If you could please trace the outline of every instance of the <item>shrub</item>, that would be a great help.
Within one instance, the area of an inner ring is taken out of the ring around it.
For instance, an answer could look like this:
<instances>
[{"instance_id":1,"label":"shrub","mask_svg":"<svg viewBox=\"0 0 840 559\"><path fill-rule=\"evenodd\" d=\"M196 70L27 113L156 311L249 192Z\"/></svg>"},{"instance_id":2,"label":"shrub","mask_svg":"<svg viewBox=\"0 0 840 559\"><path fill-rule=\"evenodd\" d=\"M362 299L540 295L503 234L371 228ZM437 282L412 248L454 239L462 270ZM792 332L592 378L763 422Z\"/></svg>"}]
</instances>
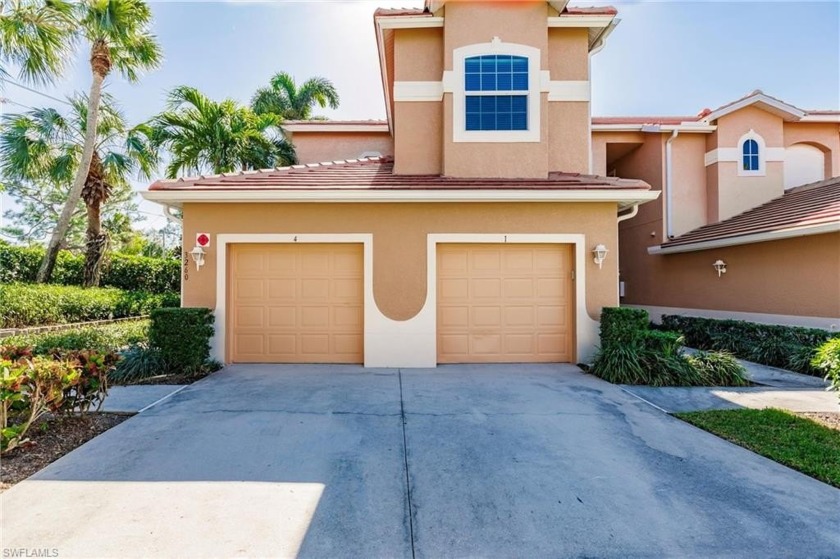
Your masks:
<instances>
[{"instance_id":1,"label":"shrub","mask_svg":"<svg viewBox=\"0 0 840 559\"><path fill-rule=\"evenodd\" d=\"M642 384L656 386L688 386L705 385L740 386L746 384L743 368L729 355L706 354L694 359L683 355L684 336L676 332L651 329L647 314L644 310L607 308L603 310L601 325L601 345L591 370L594 374L611 382L625 384Z\"/></svg>"},{"instance_id":2,"label":"shrub","mask_svg":"<svg viewBox=\"0 0 840 559\"><path fill-rule=\"evenodd\" d=\"M187 373L197 371L209 359L210 339L214 332L213 325L214 317L209 308L162 308L154 310L151 314L151 325L149 331L149 346L159 350L162 357L171 369Z\"/></svg>"},{"instance_id":3,"label":"shrub","mask_svg":"<svg viewBox=\"0 0 840 559\"><path fill-rule=\"evenodd\" d=\"M700 376L703 385L712 386L748 386L744 368L733 355L725 352L715 352L699 351L693 355L687 356L687 360Z\"/></svg>"},{"instance_id":4,"label":"shrub","mask_svg":"<svg viewBox=\"0 0 840 559\"><path fill-rule=\"evenodd\" d=\"M113 383L124 384L130 384L168 373L168 367L159 349L149 347L141 345L135 345L123 352L120 359L110 377Z\"/></svg>"},{"instance_id":5,"label":"shrub","mask_svg":"<svg viewBox=\"0 0 840 559\"><path fill-rule=\"evenodd\" d=\"M41 355L52 353L57 350L93 350L103 352L117 352L128 346L146 341L148 337L149 320L133 320L119 323L91 326L85 326L68 330L15 336L0 339L0 346L26 346L31 347L33 354Z\"/></svg>"},{"instance_id":6,"label":"shrub","mask_svg":"<svg viewBox=\"0 0 840 559\"><path fill-rule=\"evenodd\" d=\"M740 358L766 365L788 369L807 374L817 375L822 374L811 363L812 354L819 346L838 334L819 329L762 324L733 320L723 320L673 315L663 315L662 324L664 328L678 331L685 336L687 345L702 350L716 350L727 351Z\"/></svg>"},{"instance_id":7,"label":"shrub","mask_svg":"<svg viewBox=\"0 0 840 559\"><path fill-rule=\"evenodd\" d=\"M119 357L114 353L102 353L94 351L85 350L55 353L56 360L70 364L78 373L74 380L64 391L64 396L60 410L64 413L85 413L94 407L98 411L108 393L108 376L114 368Z\"/></svg>"},{"instance_id":8,"label":"shrub","mask_svg":"<svg viewBox=\"0 0 840 559\"><path fill-rule=\"evenodd\" d=\"M128 317L148 314L151 310L165 306L173 306L179 304L179 296L175 294L154 294L138 291L127 291L111 288L91 288L85 289L78 287L35 284L10 284L0 286L0 328L19 328L23 327Z\"/></svg>"},{"instance_id":9,"label":"shrub","mask_svg":"<svg viewBox=\"0 0 840 559\"><path fill-rule=\"evenodd\" d=\"M174 258L154 258L116 253L110 253L102 267L101 286L162 293L180 290L181 268L181 260ZM27 282L34 282L44 253L43 247L17 247L9 245L0 245L0 283ZM84 256L61 251L58 256L51 283L69 285L82 285Z\"/></svg>"},{"instance_id":10,"label":"shrub","mask_svg":"<svg viewBox=\"0 0 840 559\"><path fill-rule=\"evenodd\" d=\"M840 338L833 338L820 346L816 351L811 363L814 368L825 374L825 378L830 384L830 389L840 392Z\"/></svg>"},{"instance_id":11,"label":"shrub","mask_svg":"<svg viewBox=\"0 0 840 559\"><path fill-rule=\"evenodd\" d=\"M80 372L71 363L42 357L14 361L0 359L0 452L10 450L26 441L25 435L32 424L49 411L58 411L64 403L66 391L79 380Z\"/></svg>"},{"instance_id":12,"label":"shrub","mask_svg":"<svg viewBox=\"0 0 840 559\"><path fill-rule=\"evenodd\" d=\"M634 343L640 341L643 334L648 328L650 320L647 311L641 309L627 308L604 308L602 311L600 328L602 344L623 343Z\"/></svg>"}]
</instances>

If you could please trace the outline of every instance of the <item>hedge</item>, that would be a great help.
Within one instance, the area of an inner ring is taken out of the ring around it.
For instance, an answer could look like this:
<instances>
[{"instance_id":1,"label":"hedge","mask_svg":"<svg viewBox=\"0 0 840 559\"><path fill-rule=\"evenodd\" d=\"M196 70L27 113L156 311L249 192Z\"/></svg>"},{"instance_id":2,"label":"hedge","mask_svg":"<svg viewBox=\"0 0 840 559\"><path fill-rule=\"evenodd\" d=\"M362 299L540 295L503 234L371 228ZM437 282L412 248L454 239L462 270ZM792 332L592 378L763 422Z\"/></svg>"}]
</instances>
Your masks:
<instances>
[{"instance_id":1,"label":"hedge","mask_svg":"<svg viewBox=\"0 0 840 559\"><path fill-rule=\"evenodd\" d=\"M811 362L818 348L829 340L840 335L820 329L755 323L736 320L726 320L676 315L662 315L662 327L680 332L685 338L686 345L700 350L717 350L728 351L740 358L753 362L818 376L825 374L814 367Z\"/></svg>"},{"instance_id":2,"label":"hedge","mask_svg":"<svg viewBox=\"0 0 840 559\"><path fill-rule=\"evenodd\" d=\"M214 316L211 310L206 308L163 308L152 311L149 333L149 346L159 351L161 357L171 369L186 373L197 371L209 360L210 340L214 332Z\"/></svg>"},{"instance_id":3,"label":"hedge","mask_svg":"<svg viewBox=\"0 0 840 559\"><path fill-rule=\"evenodd\" d=\"M100 286L160 293L180 291L181 263L177 258L154 258L116 253L110 253L107 258L103 267ZM19 247L0 244L0 283L24 282L34 282L44 253L43 247ZM84 259L84 255L75 255L67 251L60 251L50 283L68 285L82 285Z\"/></svg>"},{"instance_id":4,"label":"hedge","mask_svg":"<svg viewBox=\"0 0 840 559\"><path fill-rule=\"evenodd\" d=\"M645 310L630 308L604 308L601 317L601 345L591 368L592 373L610 382L624 384L637 384L657 386L742 386L747 384L743 368L729 353L702 353L693 357L682 353L683 336L675 332L650 329L649 314Z\"/></svg>"},{"instance_id":5,"label":"hedge","mask_svg":"<svg viewBox=\"0 0 840 559\"><path fill-rule=\"evenodd\" d=\"M149 320L133 320L119 323L91 326L85 326L68 330L12 336L0 339L0 347L21 346L31 347L34 355L42 355L74 350L92 350L104 353L117 352L131 345L146 342L148 338Z\"/></svg>"},{"instance_id":6,"label":"hedge","mask_svg":"<svg viewBox=\"0 0 840 559\"><path fill-rule=\"evenodd\" d=\"M154 294L142 291L127 291L114 288L83 288L71 286L32 284L0 284L0 328L20 328L44 325L70 323L145 315L158 308L176 306L180 304L179 295L175 293Z\"/></svg>"}]
</instances>

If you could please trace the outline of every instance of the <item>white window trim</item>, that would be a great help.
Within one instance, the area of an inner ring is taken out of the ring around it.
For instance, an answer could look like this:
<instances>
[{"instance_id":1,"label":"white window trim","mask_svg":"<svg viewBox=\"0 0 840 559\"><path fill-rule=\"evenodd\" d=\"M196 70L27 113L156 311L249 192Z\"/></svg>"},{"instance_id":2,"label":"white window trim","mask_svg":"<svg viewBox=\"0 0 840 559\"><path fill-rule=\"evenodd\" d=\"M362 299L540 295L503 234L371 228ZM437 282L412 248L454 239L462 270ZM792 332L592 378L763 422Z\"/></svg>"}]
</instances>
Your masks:
<instances>
[{"instance_id":1,"label":"white window trim","mask_svg":"<svg viewBox=\"0 0 840 559\"><path fill-rule=\"evenodd\" d=\"M766 161L767 151L766 144L763 138L752 129L739 139L737 146L738 154L738 176L766 176ZM744 144L749 140L754 140L758 145L759 168L756 170L745 170L743 167L743 154Z\"/></svg>"},{"instance_id":2,"label":"white window trim","mask_svg":"<svg viewBox=\"0 0 840 559\"><path fill-rule=\"evenodd\" d=\"M541 134L540 125L541 93L542 89L541 52L539 48L513 43L505 43L495 37L491 42L460 47L453 50L453 82L452 86L453 100L453 141L457 143L465 142L488 143L507 143L540 142ZM465 58L482 55L513 55L527 58L529 67L528 92L528 130L520 131L467 131L465 109L467 93L465 89Z\"/></svg>"}]
</instances>

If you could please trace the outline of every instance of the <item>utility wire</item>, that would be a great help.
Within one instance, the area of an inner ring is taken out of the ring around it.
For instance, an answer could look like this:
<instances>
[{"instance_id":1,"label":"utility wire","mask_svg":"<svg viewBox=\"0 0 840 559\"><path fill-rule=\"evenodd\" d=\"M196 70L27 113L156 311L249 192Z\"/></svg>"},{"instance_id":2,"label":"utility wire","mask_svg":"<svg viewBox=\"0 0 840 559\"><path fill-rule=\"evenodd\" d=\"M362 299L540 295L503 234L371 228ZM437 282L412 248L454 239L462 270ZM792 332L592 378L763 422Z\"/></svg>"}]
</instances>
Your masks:
<instances>
[{"instance_id":1,"label":"utility wire","mask_svg":"<svg viewBox=\"0 0 840 559\"><path fill-rule=\"evenodd\" d=\"M2 83L7 83L36 94L64 104L70 106L72 105L67 100L58 98L29 87L25 85L19 83L10 79L3 79Z\"/></svg>"}]
</instances>

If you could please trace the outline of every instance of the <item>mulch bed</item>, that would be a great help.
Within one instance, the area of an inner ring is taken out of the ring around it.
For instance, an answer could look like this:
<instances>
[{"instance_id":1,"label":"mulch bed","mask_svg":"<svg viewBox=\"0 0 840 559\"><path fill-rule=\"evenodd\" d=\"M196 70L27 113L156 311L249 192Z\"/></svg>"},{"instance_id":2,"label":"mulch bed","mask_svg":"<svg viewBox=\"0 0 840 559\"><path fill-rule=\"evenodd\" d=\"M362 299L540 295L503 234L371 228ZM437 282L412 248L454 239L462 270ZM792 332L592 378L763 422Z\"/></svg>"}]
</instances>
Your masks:
<instances>
[{"instance_id":1,"label":"mulch bed","mask_svg":"<svg viewBox=\"0 0 840 559\"><path fill-rule=\"evenodd\" d=\"M833 429L840 430L840 412L798 412L797 415L810 419L825 426Z\"/></svg>"},{"instance_id":2,"label":"mulch bed","mask_svg":"<svg viewBox=\"0 0 840 559\"><path fill-rule=\"evenodd\" d=\"M130 385L178 385L191 384L208 376L211 372L202 371L192 374L179 374L163 375L152 377L131 383Z\"/></svg>"},{"instance_id":3,"label":"mulch bed","mask_svg":"<svg viewBox=\"0 0 840 559\"><path fill-rule=\"evenodd\" d=\"M0 493L23 480L98 435L128 419L129 415L106 413L90 413L83 416L73 417L51 417L31 427L27 434L30 442L3 454L0 460Z\"/></svg>"}]
</instances>

